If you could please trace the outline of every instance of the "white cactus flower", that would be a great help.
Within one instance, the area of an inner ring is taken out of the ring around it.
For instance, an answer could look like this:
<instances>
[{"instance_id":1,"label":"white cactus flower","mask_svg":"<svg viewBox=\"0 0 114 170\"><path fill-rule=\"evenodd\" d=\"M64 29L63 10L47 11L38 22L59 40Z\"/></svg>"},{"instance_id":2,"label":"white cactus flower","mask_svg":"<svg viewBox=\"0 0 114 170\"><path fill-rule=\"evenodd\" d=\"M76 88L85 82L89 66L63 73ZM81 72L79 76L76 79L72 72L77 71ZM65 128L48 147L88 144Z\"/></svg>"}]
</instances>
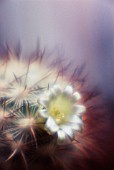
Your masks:
<instances>
[{"instance_id":1,"label":"white cactus flower","mask_svg":"<svg viewBox=\"0 0 114 170\"><path fill-rule=\"evenodd\" d=\"M45 98L41 98L38 102L39 102L41 106L39 109L39 116L40 116L46 120L45 126L45 130L51 135L52 135L56 133L58 138L58 141L65 141L67 135L72 140L74 139L74 135L75 131L80 131L82 127L83 123L81 117L81 116L85 111L86 110L85 106L77 104L77 102L80 98L81 100L81 95L77 92L73 92L73 90L72 86L67 86L63 91L62 88L58 85L54 85L53 88L49 89Z\"/></svg>"}]
</instances>

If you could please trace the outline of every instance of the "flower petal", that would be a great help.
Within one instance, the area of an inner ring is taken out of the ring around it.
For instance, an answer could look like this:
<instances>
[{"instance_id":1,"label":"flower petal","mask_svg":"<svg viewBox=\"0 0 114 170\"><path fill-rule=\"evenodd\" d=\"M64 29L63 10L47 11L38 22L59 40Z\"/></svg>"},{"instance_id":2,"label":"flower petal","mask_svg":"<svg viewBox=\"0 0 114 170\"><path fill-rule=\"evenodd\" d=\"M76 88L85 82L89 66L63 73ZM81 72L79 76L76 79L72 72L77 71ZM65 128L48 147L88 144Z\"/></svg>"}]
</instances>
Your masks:
<instances>
[{"instance_id":1,"label":"flower petal","mask_svg":"<svg viewBox=\"0 0 114 170\"><path fill-rule=\"evenodd\" d=\"M56 94L60 94L62 91L60 85L54 85L54 87L53 88Z\"/></svg>"},{"instance_id":2,"label":"flower petal","mask_svg":"<svg viewBox=\"0 0 114 170\"><path fill-rule=\"evenodd\" d=\"M72 101L75 102L76 102L76 101L81 99L81 97L80 93L76 92L72 95Z\"/></svg>"},{"instance_id":3,"label":"flower petal","mask_svg":"<svg viewBox=\"0 0 114 170\"><path fill-rule=\"evenodd\" d=\"M40 98L39 100L38 98L38 103L42 105L43 106L47 106L49 102L49 101L44 98Z\"/></svg>"},{"instance_id":4,"label":"flower petal","mask_svg":"<svg viewBox=\"0 0 114 170\"><path fill-rule=\"evenodd\" d=\"M73 90L72 86L67 86L63 92L64 95L67 96L71 96L73 92Z\"/></svg>"},{"instance_id":5,"label":"flower petal","mask_svg":"<svg viewBox=\"0 0 114 170\"><path fill-rule=\"evenodd\" d=\"M81 121L80 117L75 114L73 114L70 119L70 121L71 123L82 124L82 119Z\"/></svg>"},{"instance_id":6,"label":"flower petal","mask_svg":"<svg viewBox=\"0 0 114 170\"><path fill-rule=\"evenodd\" d=\"M47 121L45 125L45 128L50 135L51 133L51 135L55 133L59 130L59 127L51 116L50 116Z\"/></svg>"},{"instance_id":7,"label":"flower petal","mask_svg":"<svg viewBox=\"0 0 114 170\"><path fill-rule=\"evenodd\" d=\"M80 131L82 131L82 125L80 124L73 123L69 125L71 126L73 130Z\"/></svg>"},{"instance_id":8,"label":"flower petal","mask_svg":"<svg viewBox=\"0 0 114 170\"><path fill-rule=\"evenodd\" d=\"M68 125L61 125L61 129L72 139L74 138L74 135L72 127L71 127Z\"/></svg>"},{"instance_id":9,"label":"flower petal","mask_svg":"<svg viewBox=\"0 0 114 170\"><path fill-rule=\"evenodd\" d=\"M82 116L86 110L85 106L81 105L74 105L73 110L74 113L80 116Z\"/></svg>"},{"instance_id":10,"label":"flower petal","mask_svg":"<svg viewBox=\"0 0 114 170\"><path fill-rule=\"evenodd\" d=\"M63 142L65 140L66 136L65 132L62 130L58 130L57 134L58 136L58 142Z\"/></svg>"},{"instance_id":11,"label":"flower petal","mask_svg":"<svg viewBox=\"0 0 114 170\"><path fill-rule=\"evenodd\" d=\"M47 111L48 110L42 109L41 110L40 109L38 113L39 115L39 116L46 119L47 117L48 119L48 115L49 115Z\"/></svg>"},{"instance_id":12,"label":"flower petal","mask_svg":"<svg viewBox=\"0 0 114 170\"><path fill-rule=\"evenodd\" d=\"M47 94L48 100L52 99L56 97L55 93L53 89L52 89L48 91Z\"/></svg>"}]
</instances>

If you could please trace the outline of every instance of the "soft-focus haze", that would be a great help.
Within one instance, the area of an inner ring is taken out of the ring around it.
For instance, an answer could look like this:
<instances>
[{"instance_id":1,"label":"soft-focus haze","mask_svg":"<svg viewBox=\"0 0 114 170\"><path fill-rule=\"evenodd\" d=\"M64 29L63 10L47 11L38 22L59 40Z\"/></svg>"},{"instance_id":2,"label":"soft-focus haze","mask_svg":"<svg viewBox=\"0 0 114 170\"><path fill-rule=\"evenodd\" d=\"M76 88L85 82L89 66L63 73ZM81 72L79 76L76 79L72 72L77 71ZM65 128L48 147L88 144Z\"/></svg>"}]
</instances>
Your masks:
<instances>
[{"instance_id":1,"label":"soft-focus haze","mask_svg":"<svg viewBox=\"0 0 114 170\"><path fill-rule=\"evenodd\" d=\"M38 41L38 39L42 47L46 47L50 51L59 51L62 53L63 57L67 57L73 61L73 66L80 64L86 63L87 72L89 73L90 79L92 83L99 86L103 93L106 98L110 99L114 98L114 73L113 75L114 67L113 69L114 61L114 5L113 1L109 0L2 0L0 3L0 42L1 48L6 42L13 47L20 41L22 48L22 52L27 56L35 50Z\"/></svg>"}]
</instances>

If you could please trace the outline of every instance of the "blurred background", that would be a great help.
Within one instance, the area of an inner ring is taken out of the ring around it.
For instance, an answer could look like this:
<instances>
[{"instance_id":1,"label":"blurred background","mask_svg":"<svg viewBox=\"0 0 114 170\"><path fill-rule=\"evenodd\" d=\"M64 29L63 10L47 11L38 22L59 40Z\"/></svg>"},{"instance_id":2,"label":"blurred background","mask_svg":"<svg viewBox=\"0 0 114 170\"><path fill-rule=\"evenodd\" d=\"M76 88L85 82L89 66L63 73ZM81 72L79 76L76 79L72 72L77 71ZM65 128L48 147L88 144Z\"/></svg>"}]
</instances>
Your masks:
<instances>
[{"instance_id":1,"label":"blurred background","mask_svg":"<svg viewBox=\"0 0 114 170\"><path fill-rule=\"evenodd\" d=\"M72 64L72 68L77 66L85 63L86 67L86 72L88 73L91 86L97 85L101 92L103 97L108 105L109 109L108 116L109 122L109 127L106 135L109 136L109 140L114 138L110 136L114 135L113 131L114 125L114 59L114 0L0 0L0 51L1 53L6 43L15 48L19 42L22 48L22 52L23 56L29 56L37 47L39 41L41 48L45 47L52 55L53 53L53 58L57 56L55 53L59 54L64 58L71 60ZM105 145L109 148L108 144ZM114 150L114 147L110 149ZM112 157L111 164L113 161ZM108 164L106 168L107 170Z\"/></svg>"},{"instance_id":2,"label":"blurred background","mask_svg":"<svg viewBox=\"0 0 114 170\"><path fill-rule=\"evenodd\" d=\"M0 0L0 44L1 50L6 42L12 47L15 47L20 41L22 49L22 53L27 56L31 54L36 48L39 41L42 48L46 47L49 51L53 53L53 58L56 51L63 55L61 57L66 57L70 59L75 67L78 65L85 63L88 74L92 83L99 86L105 98L109 100L114 100L114 90L113 86L114 82L114 76L113 72L114 58L113 56L114 52L114 4L113 0Z\"/></svg>"}]
</instances>

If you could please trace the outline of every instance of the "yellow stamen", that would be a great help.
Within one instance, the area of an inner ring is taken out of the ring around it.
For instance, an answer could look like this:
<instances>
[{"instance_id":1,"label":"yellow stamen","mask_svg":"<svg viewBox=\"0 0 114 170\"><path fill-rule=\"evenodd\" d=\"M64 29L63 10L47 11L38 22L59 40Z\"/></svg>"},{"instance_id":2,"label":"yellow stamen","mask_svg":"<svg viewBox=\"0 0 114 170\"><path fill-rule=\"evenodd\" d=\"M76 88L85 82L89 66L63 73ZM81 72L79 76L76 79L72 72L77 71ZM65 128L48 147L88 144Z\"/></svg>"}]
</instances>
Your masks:
<instances>
[{"instance_id":1,"label":"yellow stamen","mask_svg":"<svg viewBox=\"0 0 114 170\"><path fill-rule=\"evenodd\" d=\"M64 123L62 122L66 121L69 116L72 112L72 103L70 99L65 97L66 96L60 95L58 96L54 99L50 101L49 108L49 112L51 115L55 120L57 124Z\"/></svg>"}]
</instances>

